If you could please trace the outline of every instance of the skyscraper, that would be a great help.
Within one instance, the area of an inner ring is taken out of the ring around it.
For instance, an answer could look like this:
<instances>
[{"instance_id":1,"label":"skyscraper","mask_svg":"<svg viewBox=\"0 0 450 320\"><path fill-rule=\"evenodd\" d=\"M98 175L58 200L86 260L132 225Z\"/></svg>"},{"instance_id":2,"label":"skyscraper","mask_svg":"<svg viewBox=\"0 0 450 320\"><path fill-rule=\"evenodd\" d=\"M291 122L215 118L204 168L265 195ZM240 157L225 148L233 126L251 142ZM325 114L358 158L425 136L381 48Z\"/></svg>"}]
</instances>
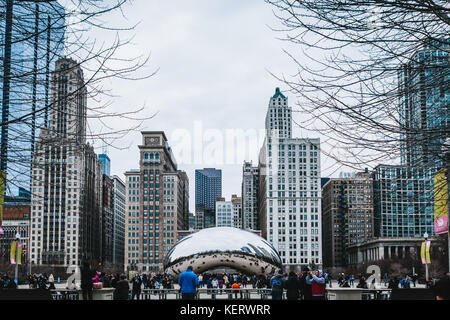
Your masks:
<instances>
[{"instance_id":1,"label":"skyscraper","mask_svg":"<svg viewBox=\"0 0 450 320\"><path fill-rule=\"evenodd\" d=\"M258 220L258 193L259 177L259 173L258 166L254 167L251 162L244 162L243 169L242 192L242 228L244 229L259 230Z\"/></svg>"},{"instance_id":2,"label":"skyscraper","mask_svg":"<svg viewBox=\"0 0 450 320\"><path fill-rule=\"evenodd\" d=\"M114 175L113 177L114 185L114 207L113 230L113 264L122 271L124 264L125 246L125 206L126 188L124 183L118 176Z\"/></svg>"},{"instance_id":3,"label":"skyscraper","mask_svg":"<svg viewBox=\"0 0 450 320\"><path fill-rule=\"evenodd\" d=\"M216 226L215 216L216 218L215 205L217 199L222 197L222 171L212 168L208 168L195 171L195 209L197 224L197 229L209 228Z\"/></svg>"},{"instance_id":4,"label":"skyscraper","mask_svg":"<svg viewBox=\"0 0 450 320\"><path fill-rule=\"evenodd\" d=\"M83 71L77 62L71 59L64 58L58 60L52 76L51 96L53 106L49 115L49 128L41 131L33 159L32 176L31 223L31 260L36 264L68 266L69 265L81 265L84 260L96 265L101 262L102 235L102 181L101 166L92 146L86 143L86 124L87 92L84 81Z\"/></svg>"},{"instance_id":5,"label":"skyscraper","mask_svg":"<svg viewBox=\"0 0 450 320\"><path fill-rule=\"evenodd\" d=\"M109 176L105 174L102 174L102 215L101 220L102 224L101 228L102 232L101 234L102 254L101 261L103 266L113 263L114 237L114 180Z\"/></svg>"},{"instance_id":6,"label":"skyscraper","mask_svg":"<svg viewBox=\"0 0 450 320\"><path fill-rule=\"evenodd\" d=\"M189 183L186 173L178 170L175 159L164 132L153 131L151 132L142 132L143 142L139 147L140 153L140 168L126 172L126 206L125 255L125 268L131 270L148 271L163 272L163 259L177 241L178 230L187 230L188 226L189 204Z\"/></svg>"},{"instance_id":7,"label":"skyscraper","mask_svg":"<svg viewBox=\"0 0 450 320\"><path fill-rule=\"evenodd\" d=\"M195 203L196 207L201 206L206 209L214 210L216 199L222 197L222 171L214 168L208 168L204 169L195 171Z\"/></svg>"},{"instance_id":8,"label":"skyscraper","mask_svg":"<svg viewBox=\"0 0 450 320\"><path fill-rule=\"evenodd\" d=\"M111 176L111 161L107 154L99 154L98 157L99 160L102 164L102 172L109 177Z\"/></svg>"},{"instance_id":9,"label":"skyscraper","mask_svg":"<svg viewBox=\"0 0 450 320\"><path fill-rule=\"evenodd\" d=\"M31 181L31 161L36 139L39 134L40 128L47 127L50 108L50 85L51 71L55 69L55 61L64 55L65 23L65 9L56 1L40 2L10 1L0 0L0 27L2 31L0 50L0 64L2 75L2 81L0 81L0 100L2 98L3 120L13 121L17 119L21 120L2 127L2 168L7 168L7 193L14 194L20 186L29 190ZM8 18L8 8L12 8L11 23L11 42L7 41L4 28L5 22ZM4 55L11 52L10 59Z\"/></svg>"},{"instance_id":10,"label":"skyscraper","mask_svg":"<svg viewBox=\"0 0 450 320\"><path fill-rule=\"evenodd\" d=\"M288 100L277 87L275 94L270 100L266 120L266 137L259 158L259 187L258 194L260 226L263 235L278 251L285 265L290 268L299 270L301 265L322 265L322 250L321 239L322 231L321 220L320 157L320 139L300 139L292 138L292 110L288 105Z\"/></svg>"},{"instance_id":11,"label":"skyscraper","mask_svg":"<svg viewBox=\"0 0 450 320\"><path fill-rule=\"evenodd\" d=\"M445 153L449 151L449 145L445 146L446 139L449 138L450 118L450 77L449 58L450 38L437 42L424 42L421 49L417 51L407 64L401 66L398 73L399 105L400 121L402 134L401 149L402 163L411 166L443 167Z\"/></svg>"}]
</instances>

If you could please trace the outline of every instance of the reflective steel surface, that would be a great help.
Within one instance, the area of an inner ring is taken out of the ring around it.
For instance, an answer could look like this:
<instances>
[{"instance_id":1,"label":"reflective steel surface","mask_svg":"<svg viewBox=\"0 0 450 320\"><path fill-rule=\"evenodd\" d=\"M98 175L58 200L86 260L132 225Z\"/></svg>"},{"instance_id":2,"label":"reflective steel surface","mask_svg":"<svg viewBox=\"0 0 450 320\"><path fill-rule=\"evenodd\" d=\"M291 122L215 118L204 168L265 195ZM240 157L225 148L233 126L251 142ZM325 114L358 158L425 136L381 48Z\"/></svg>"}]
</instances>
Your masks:
<instances>
[{"instance_id":1,"label":"reflective steel surface","mask_svg":"<svg viewBox=\"0 0 450 320\"><path fill-rule=\"evenodd\" d=\"M220 267L229 267L246 273L263 274L274 273L282 268L282 264L280 256L273 246L264 239L253 233L240 229L224 227L212 228L202 230L186 237L176 244L164 259L164 271L176 277L187 269L188 266L193 266L195 273L202 273L206 271Z\"/></svg>"}]
</instances>

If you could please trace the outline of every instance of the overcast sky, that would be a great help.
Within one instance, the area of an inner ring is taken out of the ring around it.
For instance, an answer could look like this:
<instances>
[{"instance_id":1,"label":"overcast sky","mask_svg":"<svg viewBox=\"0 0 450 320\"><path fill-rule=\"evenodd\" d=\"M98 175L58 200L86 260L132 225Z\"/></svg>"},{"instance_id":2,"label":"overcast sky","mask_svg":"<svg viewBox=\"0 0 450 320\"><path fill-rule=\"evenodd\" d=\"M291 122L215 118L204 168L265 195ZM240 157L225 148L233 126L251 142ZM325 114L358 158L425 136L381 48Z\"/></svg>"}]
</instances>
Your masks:
<instances>
[{"instance_id":1,"label":"overcast sky","mask_svg":"<svg viewBox=\"0 0 450 320\"><path fill-rule=\"evenodd\" d=\"M113 107L117 109L129 108L145 104L148 112L157 112L156 116L145 123L145 130L165 131L175 154L180 153L181 146L186 146L185 141L175 139L184 133L190 134L193 145L200 143L207 148L208 132L217 137L220 133L225 137L228 129L239 129L259 131L264 130L265 117L270 97L274 94L276 87L284 87L269 73L294 75L293 64L282 50L287 49L292 53L295 49L276 38L283 36L271 30L268 26L277 27L277 22L272 12L272 7L261 0L228 1L222 0L182 0L162 1L134 0L133 5L125 8L126 17L131 23L140 22L134 33L133 45L126 49L132 54L152 54L146 71L160 69L153 78L137 82L110 81L109 85L116 95ZM179 169L187 172L190 180L190 207L193 212L195 200L195 169L212 166L223 170L223 195L228 199L234 194L241 195L242 167L243 160L252 160L256 164L259 149L262 143L262 139L242 157L236 157L231 165L225 160L231 149L223 148L223 162L217 161L221 155L213 159L203 159L193 152L192 161L186 161L186 154L177 157ZM112 173L124 178L123 172L138 167L139 155L137 146L141 143L141 135L133 132L120 142L120 146L131 146L127 151L109 148L108 153L112 162ZM331 161L322 158L322 177L330 173ZM294 137L313 137L318 135L294 130ZM203 142L193 133L201 127L206 136ZM292 107L295 103L295 98L288 95ZM297 113L293 117L302 117Z\"/></svg>"}]
</instances>

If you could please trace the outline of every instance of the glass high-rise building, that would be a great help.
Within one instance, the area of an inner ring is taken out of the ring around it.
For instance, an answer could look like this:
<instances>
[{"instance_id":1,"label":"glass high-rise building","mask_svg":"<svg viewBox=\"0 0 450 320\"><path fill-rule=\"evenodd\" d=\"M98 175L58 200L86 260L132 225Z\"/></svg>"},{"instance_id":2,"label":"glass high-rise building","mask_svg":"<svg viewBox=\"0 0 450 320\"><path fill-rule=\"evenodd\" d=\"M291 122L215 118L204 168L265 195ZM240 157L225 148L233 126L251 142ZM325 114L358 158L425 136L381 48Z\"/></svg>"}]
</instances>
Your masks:
<instances>
[{"instance_id":1,"label":"glass high-rise building","mask_svg":"<svg viewBox=\"0 0 450 320\"><path fill-rule=\"evenodd\" d=\"M217 199L222 197L222 171L214 168L204 168L206 169L196 170L195 173L195 204L196 208L202 208L205 210L215 210L215 203Z\"/></svg>"},{"instance_id":2,"label":"glass high-rise building","mask_svg":"<svg viewBox=\"0 0 450 320\"><path fill-rule=\"evenodd\" d=\"M98 157L99 160L102 164L102 170L103 174L108 176L109 178L111 175L111 161L107 154L99 154Z\"/></svg>"},{"instance_id":3,"label":"glass high-rise building","mask_svg":"<svg viewBox=\"0 0 450 320\"><path fill-rule=\"evenodd\" d=\"M437 171L436 167L411 167L403 165L378 165L373 172L374 188L374 196L375 236L380 237L408 238L415 237L422 237L426 231L430 235L434 235L434 176Z\"/></svg>"},{"instance_id":4,"label":"glass high-rise building","mask_svg":"<svg viewBox=\"0 0 450 320\"><path fill-rule=\"evenodd\" d=\"M401 165L380 165L375 168L373 175L374 183L375 235L381 237L397 237L401 238L422 237L426 231L430 235L434 235L434 176L445 164L444 155L449 151L445 141L449 138L450 118L450 79L448 50L450 46L450 39L443 39L439 42L424 42L407 64L401 65L398 72L399 108L399 118L401 126Z\"/></svg>"},{"instance_id":5,"label":"glass high-rise building","mask_svg":"<svg viewBox=\"0 0 450 320\"><path fill-rule=\"evenodd\" d=\"M450 127L450 67L449 60L450 38L437 42L426 42L415 54L407 64L402 65L398 72L399 100L399 110L402 135L401 153L402 163L411 166L431 166L442 167L444 163L444 155L449 151L449 147L445 145L446 139L450 137L449 133Z\"/></svg>"},{"instance_id":6,"label":"glass high-rise building","mask_svg":"<svg viewBox=\"0 0 450 320\"><path fill-rule=\"evenodd\" d=\"M8 147L7 152L2 152L2 160L7 167L7 193L15 194L19 187L30 189L32 154L41 128L48 127L48 117L51 112L50 95L51 71L55 70L55 62L64 55L65 25L65 9L57 1L41 2L37 3L33 2L0 0L0 70L2 77L0 84L0 99L4 100L3 106L9 108L8 112L4 111L3 118L12 121L20 119L17 123L12 123L7 127L2 128L2 134ZM12 3L11 43L6 43L5 30L7 15L7 3ZM10 80L9 89L4 90L4 80L8 69ZM9 48L11 52L11 59L10 63L5 62L5 53Z\"/></svg>"}]
</instances>

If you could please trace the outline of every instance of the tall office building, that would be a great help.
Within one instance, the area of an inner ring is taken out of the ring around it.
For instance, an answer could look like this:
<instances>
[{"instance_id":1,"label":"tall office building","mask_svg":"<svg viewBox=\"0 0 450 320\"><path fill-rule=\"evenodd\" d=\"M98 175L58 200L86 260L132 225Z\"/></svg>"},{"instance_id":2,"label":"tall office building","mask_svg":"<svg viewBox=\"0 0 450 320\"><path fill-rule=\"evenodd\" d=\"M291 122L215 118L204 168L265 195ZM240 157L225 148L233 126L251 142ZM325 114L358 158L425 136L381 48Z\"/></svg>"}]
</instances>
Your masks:
<instances>
[{"instance_id":1,"label":"tall office building","mask_svg":"<svg viewBox=\"0 0 450 320\"><path fill-rule=\"evenodd\" d=\"M31 168L32 154L40 129L48 125L48 117L50 110L50 90L51 71L55 69L55 61L64 55L65 23L65 9L56 1L50 1L37 3L33 2L0 0L0 43L0 67L2 78L0 82L0 99L2 99L3 121L8 120L13 122L6 126L2 126L3 148L0 153L7 172L7 194L15 194L20 186L29 190L31 182ZM11 42L7 41L5 26L7 19L10 23ZM26 115L28 116L15 123L13 121ZM11 53L9 60L4 53ZM7 79L11 80L8 85Z\"/></svg>"},{"instance_id":2,"label":"tall office building","mask_svg":"<svg viewBox=\"0 0 450 320\"><path fill-rule=\"evenodd\" d=\"M34 155L32 172L31 225L31 260L36 264L67 266L72 265L81 265L84 260L96 265L101 262L102 205L102 181L101 166L92 146L86 143L86 116L87 92L84 82L83 71L75 60L64 58L56 61L56 68L52 75L51 98L53 106L49 115L49 128L41 131Z\"/></svg>"},{"instance_id":3,"label":"tall office building","mask_svg":"<svg viewBox=\"0 0 450 320\"><path fill-rule=\"evenodd\" d=\"M111 161L107 154L99 154L98 157L99 160L102 164L102 170L103 174L108 176L109 178L111 175Z\"/></svg>"},{"instance_id":4,"label":"tall office building","mask_svg":"<svg viewBox=\"0 0 450 320\"><path fill-rule=\"evenodd\" d=\"M197 228L201 229L213 227L216 225L215 218L215 204L217 199L222 197L222 171L212 168L207 168L195 171L195 209L197 224Z\"/></svg>"},{"instance_id":5,"label":"tall office building","mask_svg":"<svg viewBox=\"0 0 450 320\"><path fill-rule=\"evenodd\" d=\"M322 251L321 238L322 232L321 221L320 156L320 139L300 139L292 138L292 111L288 104L288 100L277 87L275 94L270 100L266 121L266 137L259 158L259 186L258 195L260 223L263 235L278 251L284 264L288 268L299 270L302 265L322 266Z\"/></svg>"},{"instance_id":6,"label":"tall office building","mask_svg":"<svg viewBox=\"0 0 450 320\"><path fill-rule=\"evenodd\" d=\"M162 272L163 268L163 259L177 241L178 231L188 229L189 200L189 185L187 175L183 172L177 170L177 164L164 132L153 131L155 132L142 132L143 142L139 147L140 153L140 168L126 172L126 194L125 269L131 270Z\"/></svg>"},{"instance_id":7,"label":"tall office building","mask_svg":"<svg viewBox=\"0 0 450 320\"><path fill-rule=\"evenodd\" d=\"M114 180L106 174L102 174L102 218L101 235L102 253L101 260L103 266L113 263L113 252L114 244L113 246L114 236Z\"/></svg>"},{"instance_id":8,"label":"tall office building","mask_svg":"<svg viewBox=\"0 0 450 320\"><path fill-rule=\"evenodd\" d=\"M374 234L373 184L373 180L370 173L367 171L358 173L350 177L333 178L326 183L322 190L322 221L323 261L324 267L345 267L348 262L348 247L360 244L373 238Z\"/></svg>"},{"instance_id":9,"label":"tall office building","mask_svg":"<svg viewBox=\"0 0 450 320\"><path fill-rule=\"evenodd\" d=\"M126 188L124 183L118 176L114 175L113 177L114 187L113 227L113 253L112 262L118 269L123 270L124 263L125 247L125 206Z\"/></svg>"},{"instance_id":10,"label":"tall office building","mask_svg":"<svg viewBox=\"0 0 450 320\"><path fill-rule=\"evenodd\" d=\"M255 230L259 230L258 217L258 197L259 173L258 166L254 167L251 162L244 162L243 168L242 191L242 228L245 229Z\"/></svg>"},{"instance_id":11,"label":"tall office building","mask_svg":"<svg viewBox=\"0 0 450 320\"><path fill-rule=\"evenodd\" d=\"M432 167L411 167L399 165L380 165L375 168L373 173L374 187L375 225L375 236L380 237L409 238L414 237L422 237L426 231L430 236L434 234L434 179L437 169Z\"/></svg>"},{"instance_id":12,"label":"tall office building","mask_svg":"<svg viewBox=\"0 0 450 320\"><path fill-rule=\"evenodd\" d=\"M398 73L398 82L400 98L399 103L400 122L402 126L401 147L402 163L409 166L420 166L441 167L445 165L444 156L449 150L449 146L444 144L449 137L450 119L450 75L449 58L450 38L437 42L425 42L420 50L415 53L410 62L401 66Z\"/></svg>"}]
</instances>

